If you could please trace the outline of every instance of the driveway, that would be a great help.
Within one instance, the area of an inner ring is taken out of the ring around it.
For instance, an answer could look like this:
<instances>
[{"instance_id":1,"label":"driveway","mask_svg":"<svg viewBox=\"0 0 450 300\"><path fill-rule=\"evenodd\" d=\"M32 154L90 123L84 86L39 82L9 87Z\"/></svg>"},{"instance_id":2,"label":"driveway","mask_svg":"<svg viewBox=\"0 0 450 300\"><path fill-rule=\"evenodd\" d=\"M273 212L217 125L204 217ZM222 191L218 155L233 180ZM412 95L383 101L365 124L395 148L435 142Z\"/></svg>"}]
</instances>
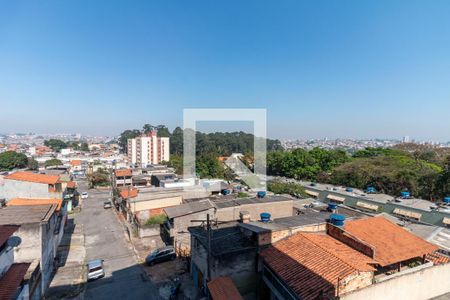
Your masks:
<instances>
[{"instance_id":1,"label":"driveway","mask_svg":"<svg viewBox=\"0 0 450 300\"><path fill-rule=\"evenodd\" d=\"M82 209L80 213L75 216L75 222L83 225L85 237L86 256L86 260L99 259L103 259L106 274L104 278L91 282L87 282L84 299L159 299L158 290L152 282L147 279L141 266L137 264L132 247L126 240L123 228L114 213L113 209L104 209L103 204L110 196L108 191L88 190L86 182L78 182L78 190L81 192L87 191L89 194L89 198L83 200Z\"/></svg>"}]
</instances>

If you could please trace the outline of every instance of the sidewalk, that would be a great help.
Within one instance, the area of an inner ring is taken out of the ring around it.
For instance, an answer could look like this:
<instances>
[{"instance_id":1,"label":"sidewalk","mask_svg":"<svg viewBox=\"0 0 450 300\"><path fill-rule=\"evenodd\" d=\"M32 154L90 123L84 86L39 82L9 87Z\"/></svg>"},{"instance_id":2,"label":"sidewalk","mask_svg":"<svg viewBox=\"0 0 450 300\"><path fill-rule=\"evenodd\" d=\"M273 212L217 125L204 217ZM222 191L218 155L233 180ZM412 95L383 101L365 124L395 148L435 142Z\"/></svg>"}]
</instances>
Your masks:
<instances>
[{"instance_id":1,"label":"sidewalk","mask_svg":"<svg viewBox=\"0 0 450 300\"><path fill-rule=\"evenodd\" d=\"M85 282L85 257L86 253L85 248L85 239L82 225L74 224L73 218L69 218L67 226L60 244L58 248L58 256L60 259L60 266L55 275L45 296L45 299L52 299L73 298L80 294L83 291Z\"/></svg>"}]
</instances>

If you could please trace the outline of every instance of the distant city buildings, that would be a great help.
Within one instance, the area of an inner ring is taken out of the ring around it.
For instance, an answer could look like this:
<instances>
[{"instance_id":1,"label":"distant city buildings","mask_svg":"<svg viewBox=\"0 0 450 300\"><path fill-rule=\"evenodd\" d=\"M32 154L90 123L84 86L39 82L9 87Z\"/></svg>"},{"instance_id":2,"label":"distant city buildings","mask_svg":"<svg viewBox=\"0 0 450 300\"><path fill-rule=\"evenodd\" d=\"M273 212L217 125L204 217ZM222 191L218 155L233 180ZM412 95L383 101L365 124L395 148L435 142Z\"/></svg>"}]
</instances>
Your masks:
<instances>
[{"instance_id":1,"label":"distant city buildings","mask_svg":"<svg viewBox=\"0 0 450 300\"><path fill-rule=\"evenodd\" d=\"M167 137L158 137L156 131L153 131L148 134L132 139L128 139L128 143L127 152L129 162L135 165L144 167L151 164L158 164L163 161L169 161L170 157L170 139Z\"/></svg>"},{"instance_id":2,"label":"distant city buildings","mask_svg":"<svg viewBox=\"0 0 450 300\"><path fill-rule=\"evenodd\" d=\"M431 145L435 147L450 147L450 142L426 141L421 142L413 140L409 136L405 136L401 139L363 139L362 140L356 139L336 139L332 140L328 138L318 139L292 140L282 140L281 143L284 149L288 150L300 148L307 150L310 150L317 147L328 150L335 149L342 149L351 153L368 148L389 148L402 143L415 143L423 145Z\"/></svg>"}]
</instances>

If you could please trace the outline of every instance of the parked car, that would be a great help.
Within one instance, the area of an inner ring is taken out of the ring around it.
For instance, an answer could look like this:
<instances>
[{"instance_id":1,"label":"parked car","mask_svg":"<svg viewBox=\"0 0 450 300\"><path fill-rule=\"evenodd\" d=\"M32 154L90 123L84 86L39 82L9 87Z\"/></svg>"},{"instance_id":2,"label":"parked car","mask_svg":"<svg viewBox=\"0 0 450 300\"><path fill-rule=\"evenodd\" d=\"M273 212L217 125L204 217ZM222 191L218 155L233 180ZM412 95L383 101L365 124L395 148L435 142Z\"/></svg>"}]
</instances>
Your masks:
<instances>
[{"instance_id":1,"label":"parked car","mask_svg":"<svg viewBox=\"0 0 450 300\"><path fill-rule=\"evenodd\" d=\"M105 201L103 206L105 210L106 209L112 208L112 204L111 201Z\"/></svg>"},{"instance_id":2,"label":"parked car","mask_svg":"<svg viewBox=\"0 0 450 300\"><path fill-rule=\"evenodd\" d=\"M88 197L88 193L86 192L82 192L81 195L82 200L83 199L87 199Z\"/></svg>"},{"instance_id":3,"label":"parked car","mask_svg":"<svg viewBox=\"0 0 450 300\"><path fill-rule=\"evenodd\" d=\"M95 259L97 260L92 260L88 262L87 267L87 280L90 281L95 280L101 278L105 276L105 273L103 267L103 260L99 259Z\"/></svg>"},{"instance_id":4,"label":"parked car","mask_svg":"<svg viewBox=\"0 0 450 300\"><path fill-rule=\"evenodd\" d=\"M154 250L151 254L146 257L146 264L148 265L152 265L156 263L164 262L166 261L173 260L177 257L176 256L175 250L173 246L168 246Z\"/></svg>"}]
</instances>

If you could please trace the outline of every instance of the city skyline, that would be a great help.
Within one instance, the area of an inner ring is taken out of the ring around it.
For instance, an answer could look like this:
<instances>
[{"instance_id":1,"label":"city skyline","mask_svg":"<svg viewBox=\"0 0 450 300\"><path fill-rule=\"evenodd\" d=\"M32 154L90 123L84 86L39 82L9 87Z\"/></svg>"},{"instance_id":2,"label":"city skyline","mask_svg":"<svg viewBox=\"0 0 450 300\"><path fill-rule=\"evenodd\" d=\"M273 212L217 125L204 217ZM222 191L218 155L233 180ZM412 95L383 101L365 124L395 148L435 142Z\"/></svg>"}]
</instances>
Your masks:
<instances>
[{"instance_id":1,"label":"city skyline","mask_svg":"<svg viewBox=\"0 0 450 300\"><path fill-rule=\"evenodd\" d=\"M187 108L266 108L268 116L268 137L281 139L312 138L400 138L406 135L418 140L449 141L450 123L447 113L450 109L450 92L446 79L450 78L450 22L447 17L450 10L448 2L352 2L347 5L330 1L310 3L229 2L220 4L201 1L194 3L151 3L137 2L132 6L119 2L111 2L106 6L98 3L76 2L2 3L0 11L0 81L0 101L2 105L1 132L78 132L84 135L117 135L125 129L141 128L144 123L165 124L171 129L182 124L182 109Z\"/></svg>"}]
</instances>

